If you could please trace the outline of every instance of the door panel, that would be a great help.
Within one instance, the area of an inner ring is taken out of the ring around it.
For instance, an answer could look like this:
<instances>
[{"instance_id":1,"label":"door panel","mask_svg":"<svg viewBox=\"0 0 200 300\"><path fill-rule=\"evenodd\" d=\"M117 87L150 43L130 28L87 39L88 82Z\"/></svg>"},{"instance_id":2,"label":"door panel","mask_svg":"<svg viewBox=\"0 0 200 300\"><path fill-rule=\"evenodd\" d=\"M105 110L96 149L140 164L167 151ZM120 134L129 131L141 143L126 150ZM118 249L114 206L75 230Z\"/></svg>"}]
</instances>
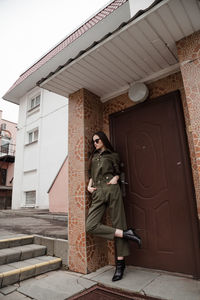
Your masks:
<instances>
[{"instance_id":1,"label":"door panel","mask_svg":"<svg viewBox=\"0 0 200 300\"><path fill-rule=\"evenodd\" d=\"M138 233L142 238L143 246L140 251L134 243L130 244L131 248L131 255L128 262L131 264L140 266L184 273L189 274L195 274L195 253L194 239L199 243L197 224L197 212L194 206L191 208L191 202L195 202L192 183L191 170L187 152L187 146L185 138L184 123L182 116L181 103L177 93L172 93L159 98L155 101L151 100L127 110L121 113L113 114L110 119L111 123L111 133L113 146L119 153L124 164L127 184L126 189L126 196L124 200L128 226L138 229Z\"/></svg>"}]
</instances>

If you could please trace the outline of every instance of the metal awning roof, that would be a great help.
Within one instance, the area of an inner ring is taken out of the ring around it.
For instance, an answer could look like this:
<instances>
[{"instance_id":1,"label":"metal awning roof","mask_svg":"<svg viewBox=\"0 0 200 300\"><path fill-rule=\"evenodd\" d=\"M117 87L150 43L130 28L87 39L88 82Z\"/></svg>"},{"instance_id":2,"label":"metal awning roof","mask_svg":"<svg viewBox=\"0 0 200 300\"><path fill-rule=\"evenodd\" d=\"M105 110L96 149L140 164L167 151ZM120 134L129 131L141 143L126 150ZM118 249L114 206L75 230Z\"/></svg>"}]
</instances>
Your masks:
<instances>
[{"instance_id":1,"label":"metal awning roof","mask_svg":"<svg viewBox=\"0 0 200 300\"><path fill-rule=\"evenodd\" d=\"M82 50L87 49L90 45L94 43L94 40L100 40L110 31L114 31L120 24L130 19L130 12L128 0L110 0L106 6L98 11L90 18L71 33L36 62L22 74L10 88L3 97L3 99L19 104L20 98L35 87L37 82L42 78L47 76L51 72L57 69L58 66L66 63L70 59L74 58Z\"/></svg>"},{"instance_id":2,"label":"metal awning roof","mask_svg":"<svg viewBox=\"0 0 200 300\"><path fill-rule=\"evenodd\" d=\"M100 96L103 101L128 90L130 84L138 81L148 82L169 74L178 70L179 66L176 50L176 42L200 29L200 8L198 0L164 0L150 8L142 14L125 23L118 29L87 49L82 52L74 59L73 58L60 67L46 78L40 81L40 86L48 90L64 96L66 96L82 88L88 89L92 92Z\"/></svg>"}]
</instances>

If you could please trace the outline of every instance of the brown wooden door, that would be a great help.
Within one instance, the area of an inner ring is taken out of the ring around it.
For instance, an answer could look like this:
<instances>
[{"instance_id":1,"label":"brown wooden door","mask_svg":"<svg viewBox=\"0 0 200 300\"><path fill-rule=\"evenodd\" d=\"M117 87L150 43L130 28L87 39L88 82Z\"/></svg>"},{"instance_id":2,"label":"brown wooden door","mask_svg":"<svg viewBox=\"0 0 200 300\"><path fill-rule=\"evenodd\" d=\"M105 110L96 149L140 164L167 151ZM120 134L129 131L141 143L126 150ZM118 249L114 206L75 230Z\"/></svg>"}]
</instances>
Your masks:
<instances>
[{"instance_id":1,"label":"brown wooden door","mask_svg":"<svg viewBox=\"0 0 200 300\"><path fill-rule=\"evenodd\" d=\"M199 243L197 213L195 198L193 190L190 162L188 156L187 143L184 128L184 123L179 94L176 92L161 97L155 100L148 101L126 110L122 112L111 115L110 119L111 129L111 139L116 151L118 151L124 164L127 184L126 189L126 196L124 200L128 226L138 229L138 234L142 237L143 245L141 250L134 244L130 242L131 250L131 255L128 261L129 264L145 267L197 275L198 271L198 259Z\"/></svg>"}]
</instances>

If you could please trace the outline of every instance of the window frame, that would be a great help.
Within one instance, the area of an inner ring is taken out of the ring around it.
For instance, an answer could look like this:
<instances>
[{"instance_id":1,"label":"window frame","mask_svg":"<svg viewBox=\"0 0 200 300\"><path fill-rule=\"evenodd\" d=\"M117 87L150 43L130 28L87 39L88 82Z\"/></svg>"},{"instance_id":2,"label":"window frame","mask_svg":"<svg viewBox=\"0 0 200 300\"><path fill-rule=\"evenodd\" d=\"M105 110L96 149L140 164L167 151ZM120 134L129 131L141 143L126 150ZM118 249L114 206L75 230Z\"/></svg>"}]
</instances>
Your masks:
<instances>
[{"instance_id":1,"label":"window frame","mask_svg":"<svg viewBox=\"0 0 200 300\"><path fill-rule=\"evenodd\" d=\"M36 190L31 190L29 191L25 191L25 207L35 207L36 205ZM28 193L34 193L34 197L31 197L34 199L34 203L27 203L27 199L28 201L27 196Z\"/></svg>"},{"instance_id":2,"label":"window frame","mask_svg":"<svg viewBox=\"0 0 200 300\"><path fill-rule=\"evenodd\" d=\"M7 124L5 123L1 123L1 130L6 130Z\"/></svg>"},{"instance_id":3,"label":"window frame","mask_svg":"<svg viewBox=\"0 0 200 300\"><path fill-rule=\"evenodd\" d=\"M28 102L28 108L27 112L30 112L34 110L39 107L40 107L41 99L41 93L36 93L38 94L33 95L35 96L29 97Z\"/></svg>"},{"instance_id":4,"label":"window frame","mask_svg":"<svg viewBox=\"0 0 200 300\"><path fill-rule=\"evenodd\" d=\"M38 128L34 128L34 129L29 131L28 133L27 131L27 143L26 145L32 144L33 143L38 142L39 136L39 128L37 127ZM30 136L32 136L31 138L30 140Z\"/></svg>"}]
</instances>

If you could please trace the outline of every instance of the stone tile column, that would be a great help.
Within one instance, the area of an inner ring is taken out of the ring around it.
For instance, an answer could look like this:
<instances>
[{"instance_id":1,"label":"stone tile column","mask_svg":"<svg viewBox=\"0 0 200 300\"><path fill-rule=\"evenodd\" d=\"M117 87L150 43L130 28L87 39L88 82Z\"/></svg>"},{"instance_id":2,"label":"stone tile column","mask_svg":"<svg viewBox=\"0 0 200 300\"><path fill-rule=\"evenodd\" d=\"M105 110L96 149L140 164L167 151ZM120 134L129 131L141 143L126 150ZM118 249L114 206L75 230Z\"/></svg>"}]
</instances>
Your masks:
<instances>
[{"instance_id":1,"label":"stone tile column","mask_svg":"<svg viewBox=\"0 0 200 300\"><path fill-rule=\"evenodd\" d=\"M69 177L68 186L69 212L68 229L69 251L69 269L76 272L87 273L86 245L85 226L85 182L84 149L84 107L83 90L81 90L76 92L69 97L69 127L68 150L68 179Z\"/></svg>"},{"instance_id":2,"label":"stone tile column","mask_svg":"<svg viewBox=\"0 0 200 300\"><path fill-rule=\"evenodd\" d=\"M196 194L197 200L198 213L200 214L200 31L199 31L177 42L178 57L179 57L181 71L185 90L186 100L189 115L190 125L187 129L189 134L192 138L193 146L190 140L190 152L192 164L193 175Z\"/></svg>"},{"instance_id":3,"label":"stone tile column","mask_svg":"<svg viewBox=\"0 0 200 300\"><path fill-rule=\"evenodd\" d=\"M86 236L85 229L85 222L89 206L90 196L87 191L88 175L88 167L89 153L91 150L91 142L92 134L97 131L102 130L102 121L103 117L102 108L102 104L98 96L84 89L82 89L70 95L69 100L69 147L68 151L69 171L69 193L68 197L69 201L69 218L68 229L69 251L69 266L70 270L83 273L84 274L95 270L107 264L107 244L101 239L96 238L90 235Z\"/></svg>"}]
</instances>

